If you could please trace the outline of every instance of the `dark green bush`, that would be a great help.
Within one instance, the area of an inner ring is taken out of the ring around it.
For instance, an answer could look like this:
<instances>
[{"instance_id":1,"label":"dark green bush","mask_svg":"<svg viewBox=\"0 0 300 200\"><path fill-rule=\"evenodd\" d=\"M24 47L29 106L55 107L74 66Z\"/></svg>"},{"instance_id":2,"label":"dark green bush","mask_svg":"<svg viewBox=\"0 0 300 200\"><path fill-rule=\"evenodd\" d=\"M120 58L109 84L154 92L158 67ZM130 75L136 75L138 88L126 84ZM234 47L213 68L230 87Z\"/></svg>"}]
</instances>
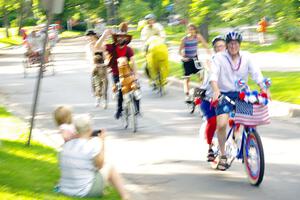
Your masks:
<instances>
[{"instance_id":1,"label":"dark green bush","mask_svg":"<svg viewBox=\"0 0 300 200\"><path fill-rule=\"evenodd\" d=\"M300 23L294 22L295 23L289 22L281 22L283 23L279 23L278 26L277 33L279 37L287 41L291 41L296 42L300 41Z\"/></svg>"}]
</instances>

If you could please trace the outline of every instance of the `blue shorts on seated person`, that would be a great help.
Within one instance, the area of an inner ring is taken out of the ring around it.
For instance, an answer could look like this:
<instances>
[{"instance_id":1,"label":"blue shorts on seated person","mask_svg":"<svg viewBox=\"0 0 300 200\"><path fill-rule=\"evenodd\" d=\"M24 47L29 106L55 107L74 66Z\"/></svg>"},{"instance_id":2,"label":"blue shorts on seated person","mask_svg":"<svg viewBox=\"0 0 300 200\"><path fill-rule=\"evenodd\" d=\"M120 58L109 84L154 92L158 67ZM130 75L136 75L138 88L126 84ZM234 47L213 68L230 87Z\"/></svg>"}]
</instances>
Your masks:
<instances>
[{"instance_id":1,"label":"blue shorts on seated person","mask_svg":"<svg viewBox=\"0 0 300 200\"><path fill-rule=\"evenodd\" d=\"M216 116L215 109L213 106L212 107L210 102L206 100L202 100L201 105L200 103L201 111L202 111L204 116L206 119L210 119L212 117Z\"/></svg>"},{"instance_id":2,"label":"blue shorts on seated person","mask_svg":"<svg viewBox=\"0 0 300 200\"><path fill-rule=\"evenodd\" d=\"M232 104L227 101L228 100L223 99L218 105L215 110L216 111L216 115L219 115L227 113L232 112L234 108ZM227 96L234 101L236 101L238 98L238 94L240 93L236 92L221 92L221 94Z\"/></svg>"}]
</instances>

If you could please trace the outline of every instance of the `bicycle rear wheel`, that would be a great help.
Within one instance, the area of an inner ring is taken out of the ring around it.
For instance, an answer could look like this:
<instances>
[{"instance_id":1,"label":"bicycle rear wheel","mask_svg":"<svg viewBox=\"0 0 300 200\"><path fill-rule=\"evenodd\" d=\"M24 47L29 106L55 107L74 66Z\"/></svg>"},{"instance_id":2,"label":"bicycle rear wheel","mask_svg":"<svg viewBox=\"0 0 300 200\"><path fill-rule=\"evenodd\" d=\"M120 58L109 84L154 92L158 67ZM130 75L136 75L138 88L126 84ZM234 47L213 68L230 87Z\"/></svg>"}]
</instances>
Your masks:
<instances>
[{"instance_id":1,"label":"bicycle rear wheel","mask_svg":"<svg viewBox=\"0 0 300 200\"><path fill-rule=\"evenodd\" d=\"M264 153L262 144L261 139L259 135L255 129L251 129L247 130L247 134L248 133L244 146L243 151L244 163L248 179L251 185L258 186L260 185L263 179L264 175L265 166L264 157Z\"/></svg>"}]
</instances>

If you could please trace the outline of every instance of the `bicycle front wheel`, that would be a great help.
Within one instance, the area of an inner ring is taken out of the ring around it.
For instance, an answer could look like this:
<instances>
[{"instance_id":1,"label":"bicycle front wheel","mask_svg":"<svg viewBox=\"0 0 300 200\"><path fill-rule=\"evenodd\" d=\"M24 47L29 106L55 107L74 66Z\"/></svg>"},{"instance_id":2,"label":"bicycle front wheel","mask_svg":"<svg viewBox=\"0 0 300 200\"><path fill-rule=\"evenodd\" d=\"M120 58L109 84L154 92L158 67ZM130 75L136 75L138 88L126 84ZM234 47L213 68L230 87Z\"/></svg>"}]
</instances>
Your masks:
<instances>
[{"instance_id":1,"label":"bicycle front wheel","mask_svg":"<svg viewBox=\"0 0 300 200\"><path fill-rule=\"evenodd\" d=\"M134 103L134 99L133 95L132 95L130 103L129 107L130 106L129 110L130 108L130 113L131 121L130 119L132 127L132 131L135 133L137 130L137 122L136 109Z\"/></svg>"},{"instance_id":2,"label":"bicycle front wheel","mask_svg":"<svg viewBox=\"0 0 300 200\"><path fill-rule=\"evenodd\" d=\"M244 163L249 182L253 185L255 186L259 186L263 180L265 167L264 157L264 153L262 144L261 139L259 135L255 129L251 129L247 131L248 133L244 146L243 151Z\"/></svg>"}]
</instances>

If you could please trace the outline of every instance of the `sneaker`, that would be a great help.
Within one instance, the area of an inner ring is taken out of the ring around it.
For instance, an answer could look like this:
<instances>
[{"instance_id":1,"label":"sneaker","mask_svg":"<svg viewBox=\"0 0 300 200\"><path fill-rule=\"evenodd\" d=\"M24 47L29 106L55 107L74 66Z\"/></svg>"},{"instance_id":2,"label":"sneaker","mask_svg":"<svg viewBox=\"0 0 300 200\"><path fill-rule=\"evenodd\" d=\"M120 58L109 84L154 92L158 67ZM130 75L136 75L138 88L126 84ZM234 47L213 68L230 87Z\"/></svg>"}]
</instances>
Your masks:
<instances>
[{"instance_id":1,"label":"sneaker","mask_svg":"<svg viewBox=\"0 0 300 200\"><path fill-rule=\"evenodd\" d=\"M192 101L191 96L187 95L186 94L185 101L187 103L192 103Z\"/></svg>"},{"instance_id":2,"label":"sneaker","mask_svg":"<svg viewBox=\"0 0 300 200\"><path fill-rule=\"evenodd\" d=\"M207 162L211 162L215 160L215 155L212 149L209 149L208 151L207 158Z\"/></svg>"},{"instance_id":3,"label":"sneaker","mask_svg":"<svg viewBox=\"0 0 300 200\"><path fill-rule=\"evenodd\" d=\"M218 166L217 168L222 171L224 171L229 168L229 166L227 162L227 158L226 155L222 155L224 156L221 156L219 161Z\"/></svg>"}]
</instances>

